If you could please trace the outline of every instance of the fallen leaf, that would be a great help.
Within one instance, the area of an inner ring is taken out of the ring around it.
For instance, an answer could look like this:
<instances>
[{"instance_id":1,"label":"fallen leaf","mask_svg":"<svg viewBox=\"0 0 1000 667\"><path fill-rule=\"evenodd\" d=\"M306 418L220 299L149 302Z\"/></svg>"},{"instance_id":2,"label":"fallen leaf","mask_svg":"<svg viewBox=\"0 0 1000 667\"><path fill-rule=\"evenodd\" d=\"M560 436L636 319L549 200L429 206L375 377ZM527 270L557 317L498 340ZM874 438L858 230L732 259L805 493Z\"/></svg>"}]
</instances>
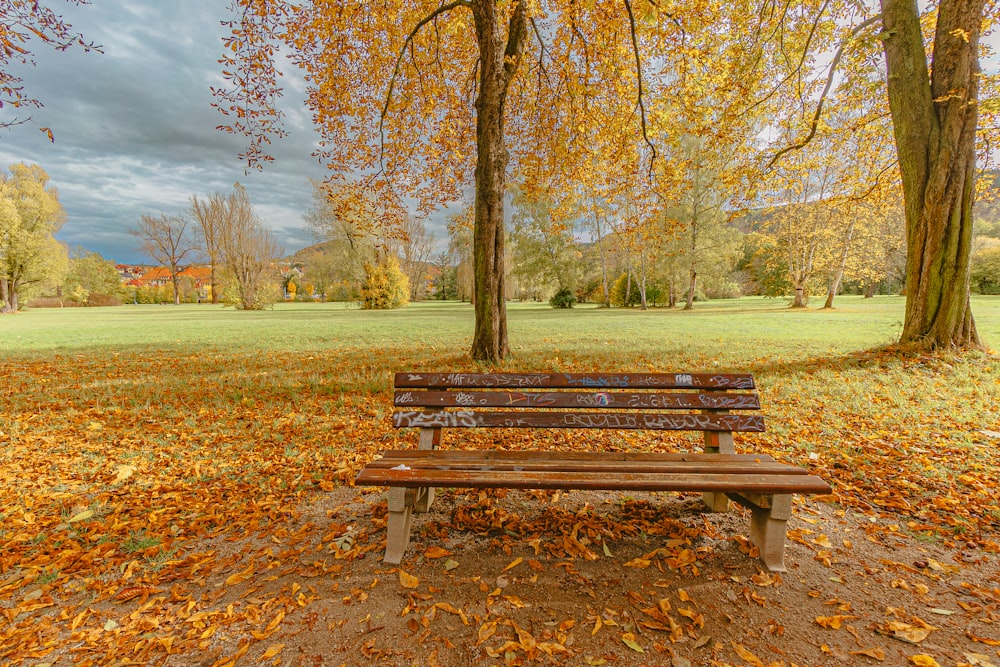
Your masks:
<instances>
[{"instance_id":1,"label":"fallen leaf","mask_svg":"<svg viewBox=\"0 0 1000 667\"><path fill-rule=\"evenodd\" d=\"M436 546L430 546L423 552L423 556L427 559L436 559L453 555L452 553L446 549Z\"/></svg>"},{"instance_id":2,"label":"fallen leaf","mask_svg":"<svg viewBox=\"0 0 1000 667\"><path fill-rule=\"evenodd\" d=\"M855 651L851 651L849 655L861 655L873 658L880 661L884 661L886 656L885 651L876 647Z\"/></svg>"},{"instance_id":3,"label":"fallen leaf","mask_svg":"<svg viewBox=\"0 0 1000 667\"><path fill-rule=\"evenodd\" d=\"M741 645L734 642L732 644L734 650L740 658L755 667L765 667L764 662L750 651Z\"/></svg>"},{"instance_id":4,"label":"fallen leaf","mask_svg":"<svg viewBox=\"0 0 1000 667\"><path fill-rule=\"evenodd\" d=\"M833 616L822 616L814 618L816 623L823 627L831 629L840 629L842 626L844 621L850 620L858 618L857 616L849 615L835 615Z\"/></svg>"},{"instance_id":5,"label":"fallen leaf","mask_svg":"<svg viewBox=\"0 0 1000 667\"><path fill-rule=\"evenodd\" d=\"M939 663L931 656L924 654L919 654L908 657L908 661L917 667L941 667Z\"/></svg>"},{"instance_id":6,"label":"fallen leaf","mask_svg":"<svg viewBox=\"0 0 1000 667\"><path fill-rule=\"evenodd\" d=\"M508 571L520 565L523 561L523 557L518 557L503 569L504 572Z\"/></svg>"},{"instance_id":7,"label":"fallen leaf","mask_svg":"<svg viewBox=\"0 0 1000 667\"><path fill-rule=\"evenodd\" d=\"M636 652L641 653L645 653L645 651L635 640L635 635L632 633L624 633L621 637L622 641L631 649Z\"/></svg>"},{"instance_id":8,"label":"fallen leaf","mask_svg":"<svg viewBox=\"0 0 1000 667\"><path fill-rule=\"evenodd\" d=\"M419 583L419 579L416 577L402 570L399 570L399 578L401 586L408 589L414 589L418 587Z\"/></svg>"},{"instance_id":9,"label":"fallen leaf","mask_svg":"<svg viewBox=\"0 0 1000 667\"><path fill-rule=\"evenodd\" d=\"M285 646L284 644L274 644L269 647L261 657L264 660L273 658L282 652Z\"/></svg>"},{"instance_id":10,"label":"fallen leaf","mask_svg":"<svg viewBox=\"0 0 1000 667\"><path fill-rule=\"evenodd\" d=\"M73 523L85 520L90 518L94 516L94 512L89 509L80 512L68 519L68 523Z\"/></svg>"}]
</instances>

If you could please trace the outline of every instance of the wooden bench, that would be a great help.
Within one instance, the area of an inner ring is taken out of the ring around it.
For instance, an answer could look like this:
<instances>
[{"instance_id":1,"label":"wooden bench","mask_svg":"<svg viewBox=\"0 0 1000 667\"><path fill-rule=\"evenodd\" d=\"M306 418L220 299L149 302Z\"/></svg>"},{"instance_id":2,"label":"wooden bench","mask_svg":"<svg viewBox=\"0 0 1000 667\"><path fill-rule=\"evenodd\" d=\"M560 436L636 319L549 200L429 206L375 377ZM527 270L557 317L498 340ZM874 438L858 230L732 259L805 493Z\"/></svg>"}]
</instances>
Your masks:
<instances>
[{"instance_id":1,"label":"wooden bench","mask_svg":"<svg viewBox=\"0 0 1000 667\"><path fill-rule=\"evenodd\" d=\"M799 467L783 464L766 455L734 453L733 432L760 432L765 429L753 378L748 374L708 373L619 374L467 373L396 373L393 422L396 428L420 428L419 450L388 450L361 470L354 484L389 487L386 562L399 564L409 540L412 512L428 511L434 497L434 487L552 489L701 492L710 511L727 511L730 499L751 509L750 537L770 571L784 571L785 526L790 517L792 493L831 493L829 484ZM688 430L703 432L703 453L641 453L546 451L475 451L439 449L444 429L481 428L531 428Z\"/></svg>"}]
</instances>

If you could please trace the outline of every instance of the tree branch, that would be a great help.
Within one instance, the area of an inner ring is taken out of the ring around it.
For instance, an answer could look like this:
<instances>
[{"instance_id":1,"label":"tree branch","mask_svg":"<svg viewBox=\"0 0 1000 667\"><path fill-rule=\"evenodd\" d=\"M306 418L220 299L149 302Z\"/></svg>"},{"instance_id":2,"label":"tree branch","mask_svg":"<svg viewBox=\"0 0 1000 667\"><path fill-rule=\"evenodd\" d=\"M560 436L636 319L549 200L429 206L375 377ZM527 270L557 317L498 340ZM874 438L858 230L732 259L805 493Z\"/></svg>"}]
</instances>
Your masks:
<instances>
[{"instance_id":1,"label":"tree branch","mask_svg":"<svg viewBox=\"0 0 1000 667\"><path fill-rule=\"evenodd\" d=\"M640 116L643 138L652 153L649 166L649 175L651 181L654 163L657 156L656 148L649 138L646 120L646 115L645 106L643 98L642 66L637 37L635 19L630 0L625 0L625 5L629 19L629 25L635 61L638 88L637 97L637 107L640 112Z\"/></svg>"},{"instance_id":2,"label":"tree branch","mask_svg":"<svg viewBox=\"0 0 1000 667\"><path fill-rule=\"evenodd\" d=\"M473 8L471 0L454 0L442 5L419 21L407 36L396 60L383 107L379 119L380 149L380 163L383 171L382 159L384 155L384 122L389 108L402 61L408 48L421 29L439 16L459 7Z\"/></svg>"},{"instance_id":3,"label":"tree branch","mask_svg":"<svg viewBox=\"0 0 1000 667\"><path fill-rule=\"evenodd\" d=\"M784 148L777 152L768 163L765 168L767 170L771 169L781 156L791 151L800 149L806 146L815 135L826 98L832 86L838 65L844 54L847 44L865 29L881 19L881 13L864 21L854 28L844 41L840 45L831 63L826 83L822 92L812 119L810 123L810 129L806 137L798 143Z\"/></svg>"}]
</instances>

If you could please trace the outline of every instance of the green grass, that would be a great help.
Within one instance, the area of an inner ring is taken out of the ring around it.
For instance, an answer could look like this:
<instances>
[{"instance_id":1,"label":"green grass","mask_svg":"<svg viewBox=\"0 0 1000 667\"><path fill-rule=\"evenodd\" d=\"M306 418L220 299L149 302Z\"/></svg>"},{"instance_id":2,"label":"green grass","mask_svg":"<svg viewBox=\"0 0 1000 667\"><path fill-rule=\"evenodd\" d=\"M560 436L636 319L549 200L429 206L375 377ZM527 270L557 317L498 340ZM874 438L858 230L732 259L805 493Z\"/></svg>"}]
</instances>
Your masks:
<instances>
[{"instance_id":1,"label":"green grass","mask_svg":"<svg viewBox=\"0 0 1000 667\"><path fill-rule=\"evenodd\" d=\"M205 305L38 309L0 318L0 347L4 354L74 354L98 350L122 354L169 350L191 353L237 349L289 353L343 349L382 349L403 344L412 352L463 353L471 343L473 313L470 305L447 302L422 302L395 311L371 312L340 304L283 303L264 312L242 312ZM888 344L898 336L903 318L903 297L862 298L843 295L833 311L788 309L784 300L755 298L701 302L691 313L678 310L599 309L585 305L569 310L554 310L546 304L509 304L510 344L515 355L547 355L554 361L557 355L610 352L693 360L718 356L721 348L735 363L763 355L777 358L836 354ZM972 302L980 332L989 345L1000 346L1000 297L978 297Z\"/></svg>"}]
</instances>

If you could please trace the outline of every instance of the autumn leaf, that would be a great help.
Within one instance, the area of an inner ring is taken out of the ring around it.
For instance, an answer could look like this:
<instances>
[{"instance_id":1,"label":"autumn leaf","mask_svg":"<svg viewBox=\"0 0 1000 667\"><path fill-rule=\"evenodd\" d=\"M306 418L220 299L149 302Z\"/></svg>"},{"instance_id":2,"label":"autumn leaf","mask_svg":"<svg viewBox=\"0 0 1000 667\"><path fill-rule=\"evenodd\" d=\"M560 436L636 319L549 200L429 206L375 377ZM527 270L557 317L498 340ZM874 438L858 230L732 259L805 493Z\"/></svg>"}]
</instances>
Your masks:
<instances>
[{"instance_id":1,"label":"autumn leaf","mask_svg":"<svg viewBox=\"0 0 1000 667\"><path fill-rule=\"evenodd\" d=\"M427 559L437 559L454 555L446 549L436 546L430 546L423 552L423 556Z\"/></svg>"},{"instance_id":2,"label":"autumn leaf","mask_svg":"<svg viewBox=\"0 0 1000 667\"><path fill-rule=\"evenodd\" d=\"M908 657L908 662L909 662L917 667L941 667L940 665L932 656L924 654L920 654Z\"/></svg>"},{"instance_id":3,"label":"autumn leaf","mask_svg":"<svg viewBox=\"0 0 1000 667\"><path fill-rule=\"evenodd\" d=\"M285 644L274 644L269 647L261 657L261 659L267 660L275 657L282 652L285 647Z\"/></svg>"},{"instance_id":4,"label":"autumn leaf","mask_svg":"<svg viewBox=\"0 0 1000 667\"><path fill-rule=\"evenodd\" d=\"M242 571L229 576L225 581L225 585L228 587L234 586L249 579L254 575L255 569L254 564L250 563L247 568Z\"/></svg>"},{"instance_id":5,"label":"autumn leaf","mask_svg":"<svg viewBox=\"0 0 1000 667\"><path fill-rule=\"evenodd\" d=\"M814 618L816 623L823 627L833 629L840 629L844 621L850 620L858 618L857 616L847 615L836 615L832 616L822 616Z\"/></svg>"},{"instance_id":6,"label":"autumn leaf","mask_svg":"<svg viewBox=\"0 0 1000 667\"><path fill-rule=\"evenodd\" d=\"M734 650L740 658L744 660L755 667L765 667L764 662L751 652L741 645L734 642L732 644Z\"/></svg>"},{"instance_id":7,"label":"autumn leaf","mask_svg":"<svg viewBox=\"0 0 1000 667\"><path fill-rule=\"evenodd\" d=\"M645 649L635 641L635 635L632 633L623 633L621 637L622 641L627 646L632 650L639 653L645 653Z\"/></svg>"},{"instance_id":8,"label":"autumn leaf","mask_svg":"<svg viewBox=\"0 0 1000 667\"><path fill-rule=\"evenodd\" d=\"M399 570L399 579L401 587L408 589L414 589L418 587L419 583L419 579L416 577L402 570Z\"/></svg>"},{"instance_id":9,"label":"autumn leaf","mask_svg":"<svg viewBox=\"0 0 1000 667\"><path fill-rule=\"evenodd\" d=\"M884 661L886 656L885 651L876 647L855 651L851 651L849 655L861 655L873 658L880 661Z\"/></svg>"},{"instance_id":10,"label":"autumn leaf","mask_svg":"<svg viewBox=\"0 0 1000 667\"><path fill-rule=\"evenodd\" d=\"M504 568L503 569L504 572L508 571L516 567L522 563L524 559L522 557L518 557Z\"/></svg>"}]
</instances>

